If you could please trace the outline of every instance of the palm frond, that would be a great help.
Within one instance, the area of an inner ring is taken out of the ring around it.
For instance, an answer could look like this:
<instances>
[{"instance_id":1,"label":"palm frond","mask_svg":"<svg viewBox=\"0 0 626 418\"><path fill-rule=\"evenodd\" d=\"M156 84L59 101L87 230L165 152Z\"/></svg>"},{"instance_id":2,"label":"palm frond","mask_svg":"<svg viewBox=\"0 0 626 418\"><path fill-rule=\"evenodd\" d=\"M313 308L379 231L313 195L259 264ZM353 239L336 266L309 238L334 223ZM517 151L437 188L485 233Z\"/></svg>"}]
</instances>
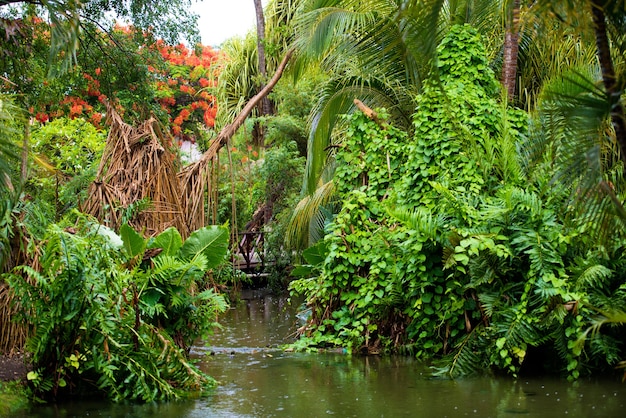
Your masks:
<instances>
[{"instance_id":1,"label":"palm frond","mask_svg":"<svg viewBox=\"0 0 626 418\"><path fill-rule=\"evenodd\" d=\"M286 232L286 244L289 248L302 249L306 248L314 243L313 240L316 236L312 236L311 231L316 221L318 226L320 221L326 218L320 216L320 212L321 208L330 204L335 197L335 185L331 180L317 188L312 195L306 195L296 206L294 210ZM321 236L317 235L318 240Z\"/></svg>"},{"instance_id":2,"label":"palm frond","mask_svg":"<svg viewBox=\"0 0 626 418\"><path fill-rule=\"evenodd\" d=\"M68 71L77 61L76 53L78 49L79 41L79 36L81 31L80 18L80 12L83 6L82 0L42 0L42 4L48 9L49 16L51 23L51 44L49 53L50 59L50 76L56 76Z\"/></svg>"},{"instance_id":3,"label":"palm frond","mask_svg":"<svg viewBox=\"0 0 626 418\"><path fill-rule=\"evenodd\" d=\"M312 194L320 181L321 176L327 164L329 158L333 153L333 149L329 147L336 129L341 126L342 116L355 110L354 99L358 98L371 107L386 107L390 113L391 122L396 122L403 126L410 126L408 114L399 105L399 101L407 101L402 97L394 97L390 95L384 83L370 82L361 85L362 80L355 84L356 78L329 81L324 87L319 99L312 112L311 127L307 151L307 162L303 192Z\"/></svg>"},{"instance_id":4,"label":"palm frond","mask_svg":"<svg viewBox=\"0 0 626 418\"><path fill-rule=\"evenodd\" d=\"M222 126L232 122L241 111L249 98L252 98L256 94L254 81L257 77L258 71L258 65L257 50L255 40L253 36L248 36L244 39L238 38L232 38L222 45L222 50L228 58L227 62L221 70L218 83L218 97L219 107L217 125Z\"/></svg>"},{"instance_id":5,"label":"palm frond","mask_svg":"<svg viewBox=\"0 0 626 418\"><path fill-rule=\"evenodd\" d=\"M576 342L576 349L581 350L588 342L592 353L602 353L599 357L605 359L608 364L617 364L620 360L619 342L609 335L602 335L601 330L602 326L622 327L626 324L626 311L622 310L602 310L596 317L592 319L591 324L580 336Z\"/></svg>"},{"instance_id":6,"label":"palm frond","mask_svg":"<svg viewBox=\"0 0 626 418\"><path fill-rule=\"evenodd\" d=\"M598 70L584 70L578 69L571 71L556 79L546 87L540 102L539 109L541 120L541 130L547 134L532 135L525 147L526 153L532 161L541 161L540 155L549 155L558 168L554 173L553 182L563 184L576 192L572 197L573 203L578 213L579 222L591 226L589 232L597 239L607 242L610 234L620 233L626 221L626 210L623 205L624 182L622 165L615 140L611 134L612 130L609 117L612 106L603 91Z\"/></svg>"},{"instance_id":7,"label":"palm frond","mask_svg":"<svg viewBox=\"0 0 626 418\"><path fill-rule=\"evenodd\" d=\"M606 325L613 326L618 326L626 324L626 311L620 310L605 311L600 312L598 316L592 320L591 326L585 331L584 336L591 334L593 336L600 332L601 327Z\"/></svg>"},{"instance_id":8,"label":"palm frond","mask_svg":"<svg viewBox=\"0 0 626 418\"><path fill-rule=\"evenodd\" d=\"M486 370L488 364L484 361L486 357L478 354L482 351L476 348L484 345L484 328L480 327L476 327L470 333L465 336L455 348L455 352L441 360L441 365L436 361L433 373L436 376L446 376L452 378L475 375Z\"/></svg>"}]
</instances>

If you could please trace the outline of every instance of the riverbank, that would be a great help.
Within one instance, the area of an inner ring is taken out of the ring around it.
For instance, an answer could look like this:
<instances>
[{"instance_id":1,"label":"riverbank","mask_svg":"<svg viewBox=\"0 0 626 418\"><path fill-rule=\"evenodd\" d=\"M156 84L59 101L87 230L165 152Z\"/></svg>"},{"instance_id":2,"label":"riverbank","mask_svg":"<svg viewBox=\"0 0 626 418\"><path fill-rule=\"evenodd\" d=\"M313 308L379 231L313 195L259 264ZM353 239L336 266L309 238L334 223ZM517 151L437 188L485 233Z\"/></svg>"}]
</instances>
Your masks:
<instances>
[{"instance_id":1,"label":"riverbank","mask_svg":"<svg viewBox=\"0 0 626 418\"><path fill-rule=\"evenodd\" d=\"M11 356L4 355L0 356L0 417L7 417L12 415L18 411L28 407L29 402L25 389L26 376L28 369L24 361L24 356L20 354Z\"/></svg>"},{"instance_id":2,"label":"riverbank","mask_svg":"<svg viewBox=\"0 0 626 418\"><path fill-rule=\"evenodd\" d=\"M25 381L27 373L27 368L25 364L23 354L11 355L13 356L4 355L0 356L0 382L8 382L16 380L21 381Z\"/></svg>"}]
</instances>

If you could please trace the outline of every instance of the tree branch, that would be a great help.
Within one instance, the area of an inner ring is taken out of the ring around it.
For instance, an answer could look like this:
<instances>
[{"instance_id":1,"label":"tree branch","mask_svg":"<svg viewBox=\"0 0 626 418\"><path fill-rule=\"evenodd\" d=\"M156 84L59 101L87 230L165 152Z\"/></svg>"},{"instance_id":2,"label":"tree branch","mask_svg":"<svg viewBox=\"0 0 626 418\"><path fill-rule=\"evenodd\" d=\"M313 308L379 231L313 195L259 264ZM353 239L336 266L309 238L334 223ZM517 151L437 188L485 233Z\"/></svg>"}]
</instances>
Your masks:
<instances>
[{"instance_id":1,"label":"tree branch","mask_svg":"<svg viewBox=\"0 0 626 418\"><path fill-rule=\"evenodd\" d=\"M275 86L282 76L287 64L294 52L293 47L285 55L273 76L260 92L250 99L239 114L235 118L232 123L225 126L220 132L207 151L203 155L201 159L198 163L202 161L211 160L215 154L238 130L252 111L264 97L268 95Z\"/></svg>"},{"instance_id":2,"label":"tree branch","mask_svg":"<svg viewBox=\"0 0 626 418\"><path fill-rule=\"evenodd\" d=\"M42 5L42 2L39 0L0 0L0 7L12 4L21 3L33 4L38 5Z\"/></svg>"},{"instance_id":3,"label":"tree branch","mask_svg":"<svg viewBox=\"0 0 626 418\"><path fill-rule=\"evenodd\" d=\"M384 129L386 126L385 122L381 120L380 119L375 111L367 106L361 101L358 99L354 99L354 103L358 109L362 111L367 117L376 123L380 127Z\"/></svg>"}]
</instances>

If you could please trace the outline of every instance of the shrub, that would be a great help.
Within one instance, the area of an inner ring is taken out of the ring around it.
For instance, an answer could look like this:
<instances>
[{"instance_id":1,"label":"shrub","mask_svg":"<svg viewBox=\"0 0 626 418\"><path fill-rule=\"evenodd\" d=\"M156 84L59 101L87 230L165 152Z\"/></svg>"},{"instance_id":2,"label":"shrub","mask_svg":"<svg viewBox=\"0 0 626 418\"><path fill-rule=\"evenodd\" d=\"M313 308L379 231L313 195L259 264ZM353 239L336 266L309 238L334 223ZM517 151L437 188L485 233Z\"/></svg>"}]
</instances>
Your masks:
<instances>
[{"instance_id":1,"label":"shrub","mask_svg":"<svg viewBox=\"0 0 626 418\"><path fill-rule=\"evenodd\" d=\"M33 370L28 377L36 395L45 399L98 391L116 401L127 400L149 401L175 398L213 385L213 379L201 372L187 357L188 348L197 339L210 331L218 314L226 309L224 298L211 289L201 290L196 285L208 269L216 266L225 258L229 234L225 227L209 227L196 231L183 243L176 229L168 229L153 239L146 240L128 226L121 227L120 235L80 215L76 224L67 227L57 224L51 225L41 247L40 254L34 266L20 266L8 280L23 308L23 317L31 322L34 332L27 344L27 350L32 353Z\"/></svg>"}]
</instances>

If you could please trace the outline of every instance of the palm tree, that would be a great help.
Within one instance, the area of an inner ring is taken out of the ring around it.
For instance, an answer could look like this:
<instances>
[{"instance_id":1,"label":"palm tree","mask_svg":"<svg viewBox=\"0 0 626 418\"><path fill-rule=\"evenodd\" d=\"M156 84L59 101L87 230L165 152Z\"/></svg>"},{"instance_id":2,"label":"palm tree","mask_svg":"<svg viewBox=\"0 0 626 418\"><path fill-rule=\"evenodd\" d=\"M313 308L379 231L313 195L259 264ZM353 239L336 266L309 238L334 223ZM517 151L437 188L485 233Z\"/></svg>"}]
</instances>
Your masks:
<instances>
[{"instance_id":1,"label":"palm tree","mask_svg":"<svg viewBox=\"0 0 626 418\"><path fill-rule=\"evenodd\" d=\"M261 0L254 0L257 28L257 42L258 70L260 77L260 84L259 89L263 88L267 75L265 45L265 17ZM253 129L253 142L258 146L264 147L265 127L260 121L255 121ZM273 107L269 97L264 97L261 101L259 105L258 113L261 117L273 114Z\"/></svg>"},{"instance_id":2,"label":"palm tree","mask_svg":"<svg viewBox=\"0 0 626 418\"><path fill-rule=\"evenodd\" d=\"M267 81L267 74L273 73L279 65L281 59L291 47L293 34L292 20L300 0L273 0L267 6L265 11L259 9L259 5L254 4L258 19L256 38L252 33L248 33L243 39L237 37L229 39L222 45L221 49L228 58L220 73L218 91L219 114L217 124L221 126L230 122L239 114L246 102L262 89L263 85L258 85L259 80L263 83ZM266 52L265 45L271 45L272 54ZM255 116L262 115L261 109L256 109ZM261 25L266 27L264 31L260 30ZM267 104L262 106L267 109Z\"/></svg>"},{"instance_id":3,"label":"palm tree","mask_svg":"<svg viewBox=\"0 0 626 418\"><path fill-rule=\"evenodd\" d=\"M310 118L311 130L308 146L307 165L303 192L306 196L294 213L291 234L292 242L307 242L301 235L309 233L307 226L314 218L323 223L315 204L332 201L331 197L320 193L332 193L333 187L324 185L333 179L333 151L341 135L341 116L354 110L354 99L358 98L371 107L386 107L393 124L407 131L412 131L411 120L416 104L415 98L420 91L422 82L427 76L436 76L435 51L439 41L451 25L468 22L486 33L500 27L499 22L500 4L493 1L457 1L423 0L419 1L383 0L364 2L354 0L308 1L304 0L296 21L296 43L301 54L301 61L317 64L332 76L321 90L319 99Z\"/></svg>"},{"instance_id":4,"label":"palm tree","mask_svg":"<svg viewBox=\"0 0 626 418\"><path fill-rule=\"evenodd\" d=\"M607 20L610 19L610 23L618 30L616 33L624 34L626 14L621 1L603 1L591 0L590 4L593 20L599 64L602 72L602 79L607 98L611 107L611 120L622 160L626 164L626 115L621 97L624 86L618 85L618 78L615 71L611 54L611 49L608 35ZM626 51L622 50L622 54Z\"/></svg>"},{"instance_id":5,"label":"palm tree","mask_svg":"<svg viewBox=\"0 0 626 418\"><path fill-rule=\"evenodd\" d=\"M308 61L316 60L332 76L322 92L311 117L311 132L309 140L306 177L303 190L309 202L330 201L326 198L313 198L316 189L333 178L333 151L340 135L340 115L354 110L353 100L356 96L371 107L387 107L394 124L411 132L410 116L415 108L415 97L420 91L423 77L437 77L433 51L441 38L452 24L469 23L483 34L492 67L501 68L503 86L511 101L532 111L545 81L569 68L595 62L589 27L583 23L572 29L551 2L522 2L518 0L488 1L388 1L360 2L353 0L304 1L297 20L297 44ZM306 207L304 200L299 207L304 210L296 216L316 213L314 208ZM295 223L303 226L307 223L301 219ZM520 97L515 101L515 92L521 92ZM324 187L329 192L333 187Z\"/></svg>"}]
</instances>

